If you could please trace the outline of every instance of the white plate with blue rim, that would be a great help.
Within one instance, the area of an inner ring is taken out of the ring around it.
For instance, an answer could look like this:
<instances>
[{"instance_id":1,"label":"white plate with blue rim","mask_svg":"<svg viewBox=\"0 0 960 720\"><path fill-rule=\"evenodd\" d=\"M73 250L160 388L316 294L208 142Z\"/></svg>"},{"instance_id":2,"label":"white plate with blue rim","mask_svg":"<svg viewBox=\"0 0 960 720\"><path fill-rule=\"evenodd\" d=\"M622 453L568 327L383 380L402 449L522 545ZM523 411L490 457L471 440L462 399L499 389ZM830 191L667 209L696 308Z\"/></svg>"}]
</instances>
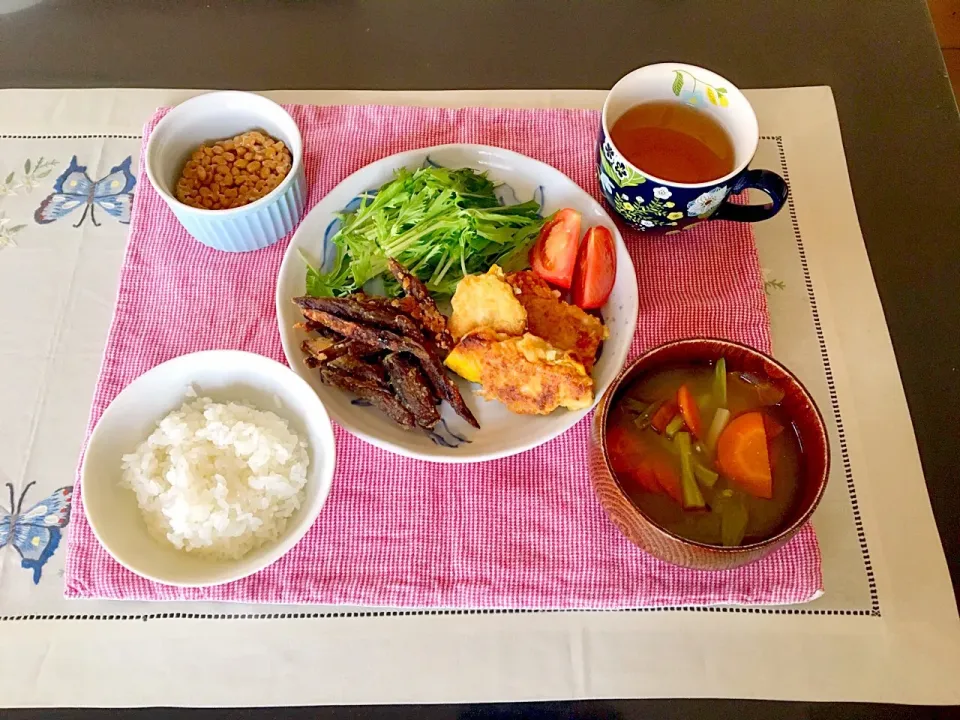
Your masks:
<instances>
[{"instance_id":1,"label":"white plate with blue rim","mask_svg":"<svg viewBox=\"0 0 960 720\"><path fill-rule=\"evenodd\" d=\"M593 371L596 403L623 367L635 332L638 314L638 292L634 266L615 223L597 201L559 170L521 154L487 145L451 144L403 152L373 162L344 179L310 211L297 229L287 249L278 275L276 301L278 324L284 351L289 365L315 389L333 421L358 438L390 452L427 461L445 463L469 463L511 456L544 444L574 426L593 409L573 411L559 409L545 416L516 415L498 402L479 397L479 387L457 377L462 396L480 424L477 430L458 417L446 402L441 407L442 424L435 434L401 428L376 409L357 404L353 395L321 383L318 372L305 366L300 346L308 334L294 327L303 318L291 299L305 294L307 262L322 269L334 258L330 240L339 228L339 214L357 207L361 195L377 189L393 178L396 170L402 167L413 170L429 164L455 169L467 168L486 173L498 186L498 196L505 205L536 199L544 217L569 206L582 214L582 231L602 224L614 235L617 255L617 273L612 295L600 312L610 332Z\"/></svg>"}]
</instances>

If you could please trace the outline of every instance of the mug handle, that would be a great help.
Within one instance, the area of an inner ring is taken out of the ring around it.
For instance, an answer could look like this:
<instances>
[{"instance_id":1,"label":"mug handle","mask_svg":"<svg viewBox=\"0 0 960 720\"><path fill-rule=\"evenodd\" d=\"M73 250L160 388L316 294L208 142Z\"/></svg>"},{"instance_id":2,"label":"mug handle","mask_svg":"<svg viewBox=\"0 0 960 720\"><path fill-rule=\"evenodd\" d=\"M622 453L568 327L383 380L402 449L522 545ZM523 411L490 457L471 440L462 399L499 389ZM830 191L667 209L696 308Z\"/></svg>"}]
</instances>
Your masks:
<instances>
[{"instance_id":1,"label":"mug handle","mask_svg":"<svg viewBox=\"0 0 960 720\"><path fill-rule=\"evenodd\" d=\"M730 194L738 194L749 188L757 189L769 196L771 202L759 205L744 205L732 203L728 197L711 217L711 219L721 219L742 222L756 222L771 218L781 210L787 199L789 193L789 189L784 179L774 172L764 170L754 169L746 172L737 181Z\"/></svg>"}]
</instances>

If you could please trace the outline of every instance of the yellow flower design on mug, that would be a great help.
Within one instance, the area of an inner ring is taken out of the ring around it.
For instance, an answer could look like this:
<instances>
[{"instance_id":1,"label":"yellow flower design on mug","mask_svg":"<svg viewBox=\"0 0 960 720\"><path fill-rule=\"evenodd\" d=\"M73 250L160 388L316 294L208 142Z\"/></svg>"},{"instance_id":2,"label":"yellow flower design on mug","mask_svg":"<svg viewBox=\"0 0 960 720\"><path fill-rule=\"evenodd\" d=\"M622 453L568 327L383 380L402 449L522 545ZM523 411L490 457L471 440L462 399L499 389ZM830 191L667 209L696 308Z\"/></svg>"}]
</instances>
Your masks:
<instances>
[{"instance_id":1,"label":"yellow flower design on mug","mask_svg":"<svg viewBox=\"0 0 960 720\"><path fill-rule=\"evenodd\" d=\"M667 215L668 220L677 220L683 217L683 213L679 212L672 212Z\"/></svg>"}]
</instances>

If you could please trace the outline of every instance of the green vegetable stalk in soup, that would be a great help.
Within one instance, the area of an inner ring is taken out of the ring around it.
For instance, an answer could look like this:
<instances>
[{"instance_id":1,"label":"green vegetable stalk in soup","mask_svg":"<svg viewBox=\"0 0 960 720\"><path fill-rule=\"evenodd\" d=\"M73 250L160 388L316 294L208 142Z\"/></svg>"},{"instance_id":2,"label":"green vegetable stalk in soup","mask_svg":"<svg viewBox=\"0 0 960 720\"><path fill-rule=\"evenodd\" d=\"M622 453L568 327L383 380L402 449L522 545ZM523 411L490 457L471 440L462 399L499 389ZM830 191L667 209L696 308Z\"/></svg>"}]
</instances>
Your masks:
<instances>
[{"instance_id":1,"label":"green vegetable stalk in soup","mask_svg":"<svg viewBox=\"0 0 960 720\"><path fill-rule=\"evenodd\" d=\"M745 373L728 372L724 359L712 366L684 366L648 373L631 384L614 401L607 424L607 451L619 482L641 510L662 527L682 537L707 544L733 546L765 539L781 530L797 498L802 466L799 438L780 407L784 395L771 381Z\"/></svg>"},{"instance_id":2,"label":"green vegetable stalk in soup","mask_svg":"<svg viewBox=\"0 0 960 720\"><path fill-rule=\"evenodd\" d=\"M375 192L364 195L358 208L341 216L342 226L332 239L337 251L333 266L325 273L307 264L306 293L316 296L344 296L361 289L372 280L380 278L388 295L398 295L401 291L387 268L387 258L394 258L426 283L428 289L436 296L451 296L461 278L467 274L484 273L495 263L507 271L522 269L528 266L527 256L544 222L538 202L532 201L510 206L501 206L495 192L496 185L483 174L469 169L454 170L437 167L427 167L413 171L398 169L395 178Z\"/></svg>"}]
</instances>

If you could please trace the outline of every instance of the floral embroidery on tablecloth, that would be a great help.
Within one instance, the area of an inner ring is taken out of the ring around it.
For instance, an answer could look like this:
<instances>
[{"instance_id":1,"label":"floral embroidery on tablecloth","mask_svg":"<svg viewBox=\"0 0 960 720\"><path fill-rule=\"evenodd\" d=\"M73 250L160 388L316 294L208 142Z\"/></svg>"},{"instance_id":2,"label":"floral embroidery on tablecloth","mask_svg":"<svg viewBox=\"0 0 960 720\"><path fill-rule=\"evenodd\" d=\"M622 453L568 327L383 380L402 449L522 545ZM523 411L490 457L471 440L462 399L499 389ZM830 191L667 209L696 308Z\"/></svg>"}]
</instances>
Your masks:
<instances>
[{"instance_id":1,"label":"floral embroidery on tablecloth","mask_svg":"<svg viewBox=\"0 0 960 720\"><path fill-rule=\"evenodd\" d=\"M0 202L6 197L18 195L22 193L28 194L41 184L41 180L49 176L59 161L41 156L35 160L29 158L25 160L22 166L22 170L11 170L0 183ZM16 235L27 228L27 223L15 222L13 218L9 217L6 210L0 209L0 250L7 247L16 246Z\"/></svg>"},{"instance_id":2,"label":"floral embroidery on tablecloth","mask_svg":"<svg viewBox=\"0 0 960 720\"><path fill-rule=\"evenodd\" d=\"M786 283L783 281L772 277L772 271L768 268L761 268L764 288L764 292L769 295L774 291L782 291L786 289Z\"/></svg>"},{"instance_id":3,"label":"floral embroidery on tablecloth","mask_svg":"<svg viewBox=\"0 0 960 720\"><path fill-rule=\"evenodd\" d=\"M0 210L0 249L11 246L16 246L15 236L20 232L27 227L26 224L12 224L12 219L7 216L5 210Z\"/></svg>"}]
</instances>

